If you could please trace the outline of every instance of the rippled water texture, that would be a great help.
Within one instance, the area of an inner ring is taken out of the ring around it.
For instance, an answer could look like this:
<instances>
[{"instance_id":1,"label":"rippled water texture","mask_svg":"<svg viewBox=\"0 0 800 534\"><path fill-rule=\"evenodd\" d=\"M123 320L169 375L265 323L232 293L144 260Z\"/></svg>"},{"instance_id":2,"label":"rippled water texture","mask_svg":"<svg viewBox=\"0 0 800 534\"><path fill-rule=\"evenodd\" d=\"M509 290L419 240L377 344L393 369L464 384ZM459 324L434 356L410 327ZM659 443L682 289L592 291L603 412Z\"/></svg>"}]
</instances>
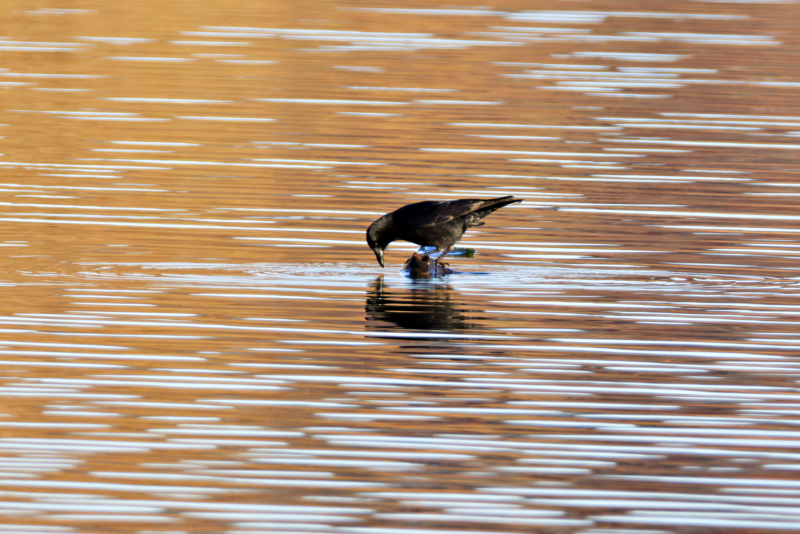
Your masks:
<instances>
[{"instance_id":1,"label":"rippled water texture","mask_svg":"<svg viewBox=\"0 0 800 534\"><path fill-rule=\"evenodd\" d=\"M438 4L434 2L88 1L0 5L0 169L0 244L5 254L0 273L0 516L3 534L526 534L535 533L624 534L797 532L800 528L800 240L800 77L800 4L781 0L644 2L615 0ZM364 241L364 230L376 217L414 200L505 196L526 199L493 214L458 245L478 252L447 260L458 273L429 281L408 279L399 270L415 246L394 242L382 270Z\"/></svg>"}]
</instances>

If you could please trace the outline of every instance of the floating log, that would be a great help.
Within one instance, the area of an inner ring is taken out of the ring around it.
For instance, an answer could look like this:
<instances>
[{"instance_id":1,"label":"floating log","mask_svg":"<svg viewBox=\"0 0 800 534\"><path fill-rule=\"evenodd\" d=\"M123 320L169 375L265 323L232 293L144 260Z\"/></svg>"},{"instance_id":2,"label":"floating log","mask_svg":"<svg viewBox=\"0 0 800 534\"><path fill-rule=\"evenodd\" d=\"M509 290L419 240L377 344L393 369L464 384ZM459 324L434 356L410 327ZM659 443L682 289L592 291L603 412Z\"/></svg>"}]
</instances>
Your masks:
<instances>
[{"instance_id":1,"label":"floating log","mask_svg":"<svg viewBox=\"0 0 800 534\"><path fill-rule=\"evenodd\" d=\"M415 252L405 263L403 270L410 278L433 278L443 276L454 273L454 272L447 263L435 263L429 256L421 254Z\"/></svg>"}]
</instances>

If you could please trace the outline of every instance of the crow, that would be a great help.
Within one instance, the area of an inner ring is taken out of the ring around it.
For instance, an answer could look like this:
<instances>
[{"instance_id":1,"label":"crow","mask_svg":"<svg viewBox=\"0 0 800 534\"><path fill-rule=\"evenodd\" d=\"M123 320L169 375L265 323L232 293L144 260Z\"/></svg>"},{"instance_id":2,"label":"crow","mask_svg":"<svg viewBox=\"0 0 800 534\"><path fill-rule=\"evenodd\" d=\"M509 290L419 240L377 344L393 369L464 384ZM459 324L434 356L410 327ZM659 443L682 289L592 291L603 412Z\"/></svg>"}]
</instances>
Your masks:
<instances>
[{"instance_id":1,"label":"crow","mask_svg":"<svg viewBox=\"0 0 800 534\"><path fill-rule=\"evenodd\" d=\"M437 264L456 244L469 227L485 225L479 220L503 206L523 201L510 196L491 199L465 199L449 201L424 201L403 206L395 211L382 216L370 225L366 234L368 246L373 250L380 265L384 267L384 251L389 244L396 240L404 240L423 246L432 246L436 248L425 255L440 251L444 251L435 262Z\"/></svg>"}]
</instances>

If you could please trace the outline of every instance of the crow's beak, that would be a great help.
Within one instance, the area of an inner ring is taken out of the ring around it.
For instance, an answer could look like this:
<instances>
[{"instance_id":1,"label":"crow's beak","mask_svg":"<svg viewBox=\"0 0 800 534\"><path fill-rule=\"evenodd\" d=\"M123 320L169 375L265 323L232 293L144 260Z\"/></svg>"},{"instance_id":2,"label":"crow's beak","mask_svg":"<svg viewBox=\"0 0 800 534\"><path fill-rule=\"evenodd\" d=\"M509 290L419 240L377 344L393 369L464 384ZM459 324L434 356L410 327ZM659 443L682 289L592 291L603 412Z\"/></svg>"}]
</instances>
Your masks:
<instances>
[{"instance_id":1,"label":"crow's beak","mask_svg":"<svg viewBox=\"0 0 800 534\"><path fill-rule=\"evenodd\" d=\"M384 260L384 253L383 249L382 249L377 246L373 249L373 250L376 256L377 260L381 266L381 267L385 267Z\"/></svg>"}]
</instances>

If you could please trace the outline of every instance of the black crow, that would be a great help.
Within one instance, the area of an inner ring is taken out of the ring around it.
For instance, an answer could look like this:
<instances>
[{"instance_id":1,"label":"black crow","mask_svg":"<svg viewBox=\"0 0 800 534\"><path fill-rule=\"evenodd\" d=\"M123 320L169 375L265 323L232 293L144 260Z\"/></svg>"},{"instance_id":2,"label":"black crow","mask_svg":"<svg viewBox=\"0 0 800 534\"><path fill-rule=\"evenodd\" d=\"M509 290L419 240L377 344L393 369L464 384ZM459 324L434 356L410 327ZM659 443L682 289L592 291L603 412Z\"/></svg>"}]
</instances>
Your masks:
<instances>
[{"instance_id":1,"label":"black crow","mask_svg":"<svg viewBox=\"0 0 800 534\"><path fill-rule=\"evenodd\" d=\"M501 207L523 201L510 196L491 199L465 199L449 201L425 201L407 205L383 216L371 224L367 231L367 243L373 250L380 265L384 268L384 250L394 240L404 240L423 246L432 246L436 249L426 254L443 251L435 263L439 262L470 227L484 225L481 219Z\"/></svg>"}]
</instances>

